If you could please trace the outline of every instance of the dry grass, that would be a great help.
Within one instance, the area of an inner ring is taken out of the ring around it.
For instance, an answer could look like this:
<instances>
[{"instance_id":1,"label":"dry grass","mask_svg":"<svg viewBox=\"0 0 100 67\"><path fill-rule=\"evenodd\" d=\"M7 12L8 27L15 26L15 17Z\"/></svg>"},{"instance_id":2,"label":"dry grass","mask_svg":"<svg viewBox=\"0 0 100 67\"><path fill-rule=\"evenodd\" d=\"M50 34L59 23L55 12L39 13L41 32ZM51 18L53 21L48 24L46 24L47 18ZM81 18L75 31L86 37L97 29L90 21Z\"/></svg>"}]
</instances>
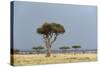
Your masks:
<instances>
[{"instance_id":1,"label":"dry grass","mask_svg":"<svg viewBox=\"0 0 100 67\"><path fill-rule=\"evenodd\" d=\"M45 54L35 55L37 54L33 55L35 54L31 55L13 55L14 59L14 65L26 65L39 64L50 64L59 63L63 63L76 62L89 61L96 61L96 57L97 59L96 54L89 53L85 54L79 53L81 54L76 54L74 55L73 53L69 53L67 54L52 54L52 56L50 57L45 57Z\"/></svg>"}]
</instances>

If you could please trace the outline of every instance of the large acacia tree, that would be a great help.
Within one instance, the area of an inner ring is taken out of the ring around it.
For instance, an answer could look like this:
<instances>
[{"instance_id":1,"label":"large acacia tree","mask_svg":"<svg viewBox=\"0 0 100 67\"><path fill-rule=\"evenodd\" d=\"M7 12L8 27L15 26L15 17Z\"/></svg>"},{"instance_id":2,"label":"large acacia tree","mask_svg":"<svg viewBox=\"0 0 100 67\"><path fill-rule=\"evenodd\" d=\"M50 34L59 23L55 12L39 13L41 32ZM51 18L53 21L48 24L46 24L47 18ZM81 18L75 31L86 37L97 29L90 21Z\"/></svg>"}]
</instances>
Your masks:
<instances>
[{"instance_id":1,"label":"large acacia tree","mask_svg":"<svg viewBox=\"0 0 100 67\"><path fill-rule=\"evenodd\" d=\"M47 55L45 56L50 57L51 53L51 49L52 45L56 40L59 34L63 34L65 31L64 27L60 24L54 23L49 23L45 22L41 27L37 28L37 33L41 34L43 37L45 44L45 45L47 49Z\"/></svg>"}]
</instances>

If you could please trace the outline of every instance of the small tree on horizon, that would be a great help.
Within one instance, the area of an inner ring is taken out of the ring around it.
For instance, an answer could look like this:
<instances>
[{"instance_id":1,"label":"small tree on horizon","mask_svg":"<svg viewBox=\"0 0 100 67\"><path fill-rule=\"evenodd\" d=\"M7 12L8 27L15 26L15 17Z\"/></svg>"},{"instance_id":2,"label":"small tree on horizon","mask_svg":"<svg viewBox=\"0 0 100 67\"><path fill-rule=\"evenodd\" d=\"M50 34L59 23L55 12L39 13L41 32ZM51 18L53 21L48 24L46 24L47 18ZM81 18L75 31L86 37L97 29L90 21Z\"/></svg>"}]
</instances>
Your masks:
<instances>
[{"instance_id":1,"label":"small tree on horizon","mask_svg":"<svg viewBox=\"0 0 100 67\"><path fill-rule=\"evenodd\" d=\"M82 47L79 45L73 45L72 48L76 50L75 51L79 49L80 48ZM75 53L74 52L74 54L75 54Z\"/></svg>"},{"instance_id":2,"label":"small tree on horizon","mask_svg":"<svg viewBox=\"0 0 100 67\"><path fill-rule=\"evenodd\" d=\"M31 49L36 50L34 51L38 54L40 54L41 50L45 49L44 48L43 46L36 46L38 47L34 47Z\"/></svg>"},{"instance_id":3,"label":"small tree on horizon","mask_svg":"<svg viewBox=\"0 0 100 67\"><path fill-rule=\"evenodd\" d=\"M58 49L62 50L63 53L66 53L66 49L67 50L71 48L67 46L63 46Z\"/></svg>"},{"instance_id":4,"label":"small tree on horizon","mask_svg":"<svg viewBox=\"0 0 100 67\"><path fill-rule=\"evenodd\" d=\"M50 57L51 55L51 49L52 45L56 40L59 35L64 33L65 31L64 27L60 24L55 23L51 23L45 22L41 27L37 28L37 33L42 35L43 39L44 39L45 45L47 49L47 52L46 57Z\"/></svg>"},{"instance_id":5,"label":"small tree on horizon","mask_svg":"<svg viewBox=\"0 0 100 67\"><path fill-rule=\"evenodd\" d=\"M20 51L19 49L13 49L14 54L18 54Z\"/></svg>"}]
</instances>

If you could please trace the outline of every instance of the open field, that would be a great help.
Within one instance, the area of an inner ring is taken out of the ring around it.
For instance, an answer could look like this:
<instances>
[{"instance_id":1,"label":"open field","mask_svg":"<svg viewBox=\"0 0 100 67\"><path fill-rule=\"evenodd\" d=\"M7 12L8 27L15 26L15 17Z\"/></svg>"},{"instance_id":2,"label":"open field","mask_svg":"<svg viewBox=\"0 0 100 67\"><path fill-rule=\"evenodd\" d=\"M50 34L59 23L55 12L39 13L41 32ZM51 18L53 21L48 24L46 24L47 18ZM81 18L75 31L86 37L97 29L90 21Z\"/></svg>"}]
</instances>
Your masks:
<instances>
[{"instance_id":1,"label":"open field","mask_svg":"<svg viewBox=\"0 0 100 67\"><path fill-rule=\"evenodd\" d=\"M14 55L13 54L14 61L14 65L29 65L36 64L34 65L39 64L50 64L61 63L65 63L78 62L91 61L96 61L97 59L97 54L93 53L84 53L86 54L81 53L75 54L71 53L68 53L64 54L52 54L52 56L50 57L45 57L45 54L41 54L37 55L38 54L23 55L16 55L18 54Z\"/></svg>"}]
</instances>

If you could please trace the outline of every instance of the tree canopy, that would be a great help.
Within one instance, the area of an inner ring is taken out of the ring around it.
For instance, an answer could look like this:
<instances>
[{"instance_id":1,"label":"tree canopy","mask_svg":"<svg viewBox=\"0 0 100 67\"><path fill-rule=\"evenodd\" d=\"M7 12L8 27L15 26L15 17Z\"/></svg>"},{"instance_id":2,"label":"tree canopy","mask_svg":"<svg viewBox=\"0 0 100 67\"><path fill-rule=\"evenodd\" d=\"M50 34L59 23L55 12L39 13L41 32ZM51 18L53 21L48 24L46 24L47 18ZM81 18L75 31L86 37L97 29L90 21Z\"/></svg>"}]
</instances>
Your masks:
<instances>
[{"instance_id":1,"label":"tree canopy","mask_svg":"<svg viewBox=\"0 0 100 67\"><path fill-rule=\"evenodd\" d=\"M51 41L51 44L54 43L58 35L64 33L65 31L64 27L60 24L54 23L49 23L45 22L41 27L37 28L37 33L42 34L44 39L45 40L49 40L50 42L50 39L54 39Z\"/></svg>"},{"instance_id":2,"label":"tree canopy","mask_svg":"<svg viewBox=\"0 0 100 67\"><path fill-rule=\"evenodd\" d=\"M63 46L58 49L69 49L71 48L67 46Z\"/></svg>"},{"instance_id":3,"label":"tree canopy","mask_svg":"<svg viewBox=\"0 0 100 67\"><path fill-rule=\"evenodd\" d=\"M37 33L47 35L51 35L51 37L53 33L58 34L66 32L65 31L64 27L62 25L55 23L48 23L46 22L42 25L43 26L37 29Z\"/></svg>"},{"instance_id":4,"label":"tree canopy","mask_svg":"<svg viewBox=\"0 0 100 67\"><path fill-rule=\"evenodd\" d=\"M77 48L81 48L81 46L79 45L76 45L72 46L72 48L77 49Z\"/></svg>"},{"instance_id":5,"label":"tree canopy","mask_svg":"<svg viewBox=\"0 0 100 67\"><path fill-rule=\"evenodd\" d=\"M31 48L37 50L40 49L44 49L44 47L40 46L38 46L36 47Z\"/></svg>"}]
</instances>

